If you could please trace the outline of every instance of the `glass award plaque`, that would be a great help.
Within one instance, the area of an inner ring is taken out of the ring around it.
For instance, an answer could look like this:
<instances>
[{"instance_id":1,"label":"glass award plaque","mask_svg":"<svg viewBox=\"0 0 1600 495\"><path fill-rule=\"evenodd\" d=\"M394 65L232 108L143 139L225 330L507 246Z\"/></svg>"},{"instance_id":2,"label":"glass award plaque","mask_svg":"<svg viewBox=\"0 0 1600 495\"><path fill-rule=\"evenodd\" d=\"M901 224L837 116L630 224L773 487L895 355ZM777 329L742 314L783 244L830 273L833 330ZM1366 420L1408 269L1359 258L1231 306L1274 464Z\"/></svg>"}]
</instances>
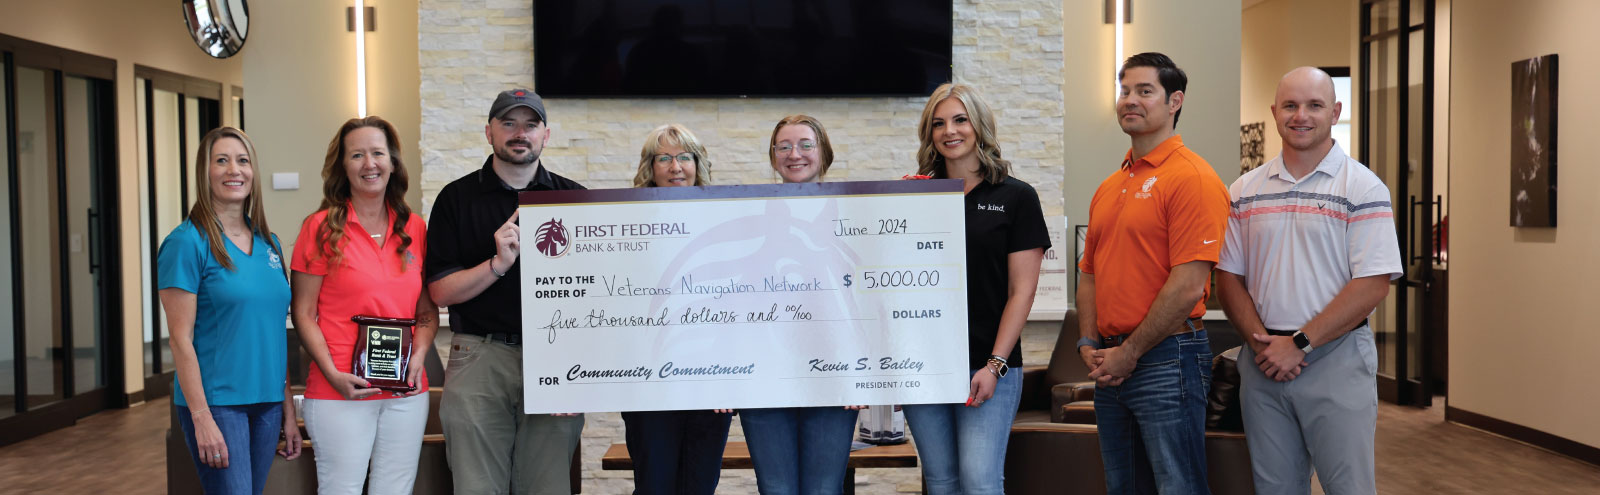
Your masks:
<instances>
[{"instance_id":1,"label":"glass award plaque","mask_svg":"<svg viewBox=\"0 0 1600 495\"><path fill-rule=\"evenodd\" d=\"M408 392L415 389L406 380L413 346L412 337L415 320L356 315L350 318L359 326L352 366L353 374L369 382L374 388L397 392Z\"/></svg>"}]
</instances>

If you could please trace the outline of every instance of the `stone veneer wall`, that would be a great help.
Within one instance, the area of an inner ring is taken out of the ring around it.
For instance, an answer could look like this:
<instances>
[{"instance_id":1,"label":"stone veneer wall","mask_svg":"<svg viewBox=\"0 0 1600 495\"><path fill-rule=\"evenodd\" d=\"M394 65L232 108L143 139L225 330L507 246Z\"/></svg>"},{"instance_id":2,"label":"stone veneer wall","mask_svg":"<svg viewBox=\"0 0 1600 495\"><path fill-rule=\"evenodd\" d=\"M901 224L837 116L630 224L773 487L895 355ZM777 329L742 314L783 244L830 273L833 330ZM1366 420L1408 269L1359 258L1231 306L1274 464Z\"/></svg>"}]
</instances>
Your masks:
<instances>
[{"instance_id":1,"label":"stone veneer wall","mask_svg":"<svg viewBox=\"0 0 1600 495\"><path fill-rule=\"evenodd\" d=\"M645 134L658 125L674 122L685 124L703 140L713 161L715 184L776 183L765 153L771 127L780 118L793 112L814 115L825 125L835 148L835 161L827 177L831 180L884 180L915 172L916 126L926 98L888 98L547 99L552 135L544 156L548 168L593 188L630 187ZM482 132L491 98L504 88L533 86L533 17L529 0L419 0L419 41L423 210L430 210L433 197L449 182L480 166L490 150ZM1061 77L1064 72L1062 6L1059 0L954 1L954 48L955 80L973 85L983 92L998 116L998 131L1004 156L1013 162L1013 174L1038 189L1046 215L1063 214L1063 107Z\"/></svg>"}]
</instances>

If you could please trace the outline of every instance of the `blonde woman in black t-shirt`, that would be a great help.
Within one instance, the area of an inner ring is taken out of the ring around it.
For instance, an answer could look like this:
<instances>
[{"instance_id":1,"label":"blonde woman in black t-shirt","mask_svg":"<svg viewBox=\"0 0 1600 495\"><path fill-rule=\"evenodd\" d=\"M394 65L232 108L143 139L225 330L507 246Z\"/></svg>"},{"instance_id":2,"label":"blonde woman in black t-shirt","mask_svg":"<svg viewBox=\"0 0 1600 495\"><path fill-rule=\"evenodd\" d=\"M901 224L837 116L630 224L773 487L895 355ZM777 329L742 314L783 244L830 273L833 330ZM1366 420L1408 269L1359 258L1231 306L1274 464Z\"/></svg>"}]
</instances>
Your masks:
<instances>
[{"instance_id":1,"label":"blonde woman in black t-shirt","mask_svg":"<svg viewBox=\"0 0 1600 495\"><path fill-rule=\"evenodd\" d=\"M1009 373L1009 367L1021 368L1020 335L1031 308L1044 250L1050 245L1037 194L1031 186L1009 175L1010 165L1001 154L995 131L995 119L986 102L970 86L946 83L935 90L925 106L919 124L918 174L939 178L964 179L967 255L970 391L967 403L909 405L904 408L922 463L924 480L929 494L1002 494L1005 450L1020 397L1021 373Z\"/></svg>"}]
</instances>

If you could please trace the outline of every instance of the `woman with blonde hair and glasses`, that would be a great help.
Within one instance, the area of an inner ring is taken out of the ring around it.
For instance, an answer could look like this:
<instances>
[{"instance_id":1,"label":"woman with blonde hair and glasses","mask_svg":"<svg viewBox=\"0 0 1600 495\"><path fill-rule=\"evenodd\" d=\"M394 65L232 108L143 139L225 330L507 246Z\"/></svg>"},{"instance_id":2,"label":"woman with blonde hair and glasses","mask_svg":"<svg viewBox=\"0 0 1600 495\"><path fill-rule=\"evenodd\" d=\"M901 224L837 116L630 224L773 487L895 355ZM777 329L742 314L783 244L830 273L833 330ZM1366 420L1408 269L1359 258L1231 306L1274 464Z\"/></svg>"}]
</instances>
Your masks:
<instances>
[{"instance_id":1,"label":"woman with blonde hair and glasses","mask_svg":"<svg viewBox=\"0 0 1600 495\"><path fill-rule=\"evenodd\" d=\"M915 438L928 494L1002 494L1005 452L1012 423L1020 401L1021 373L1010 373L1011 368L1021 369L1020 334L1032 305L1044 250L1050 246L1038 196L1032 187L1010 175L1010 163L1002 157L995 130L995 118L984 99L970 86L946 83L935 90L927 102L919 123L918 174L940 179L949 178L964 179L968 299L969 398L965 404L925 404L904 406L905 414Z\"/></svg>"},{"instance_id":2,"label":"woman with blonde hair and glasses","mask_svg":"<svg viewBox=\"0 0 1600 495\"><path fill-rule=\"evenodd\" d=\"M635 495L676 494L714 494L721 475L721 463L731 421L731 410L637 411L623 412L626 445L632 459L635 478ZM642 148L633 187L703 186L710 183L711 163L704 147L694 134L679 123L659 126L648 134Z\"/></svg>"},{"instance_id":3,"label":"woman with blonde hair and glasses","mask_svg":"<svg viewBox=\"0 0 1600 495\"><path fill-rule=\"evenodd\" d=\"M424 219L411 211L404 199L408 186L408 173L399 156L401 144L395 127L377 115L345 121L329 144L322 173L324 198L319 209L304 220L293 254L293 319L312 361L303 406L307 429L314 447L319 494L361 494L364 484L368 493L411 493L429 407L423 361L430 350L438 322L438 310L423 287L422 263L427 249ZM360 331L352 316L415 320L409 366L404 379L410 390L385 392L353 373L354 354Z\"/></svg>"},{"instance_id":4,"label":"woman with blonde hair and glasses","mask_svg":"<svg viewBox=\"0 0 1600 495\"><path fill-rule=\"evenodd\" d=\"M286 446L277 452L288 460L299 456L301 441L292 398L288 391L287 349L284 319L291 299L278 240L267 225L253 146L243 131L226 126L208 132L199 143L194 178L197 198L187 218L162 241L157 258L158 294L166 315L176 374L172 401L205 493L227 494L262 493L274 452L282 433Z\"/></svg>"},{"instance_id":5,"label":"woman with blonde hair and glasses","mask_svg":"<svg viewBox=\"0 0 1600 495\"><path fill-rule=\"evenodd\" d=\"M649 133L641 150L638 169L633 180L633 187L707 186L711 180L711 162L703 145L693 133L680 124L668 124L656 128Z\"/></svg>"}]
</instances>

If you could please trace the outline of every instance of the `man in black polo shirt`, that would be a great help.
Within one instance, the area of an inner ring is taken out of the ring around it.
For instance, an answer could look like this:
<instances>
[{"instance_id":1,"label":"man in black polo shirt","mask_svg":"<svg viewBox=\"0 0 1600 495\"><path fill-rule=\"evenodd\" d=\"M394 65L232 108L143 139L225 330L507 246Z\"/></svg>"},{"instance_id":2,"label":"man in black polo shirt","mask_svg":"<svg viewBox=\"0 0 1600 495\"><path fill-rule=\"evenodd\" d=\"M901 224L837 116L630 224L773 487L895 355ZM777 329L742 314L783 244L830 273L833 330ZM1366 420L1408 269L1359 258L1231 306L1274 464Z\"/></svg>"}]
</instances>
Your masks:
<instances>
[{"instance_id":1,"label":"man in black polo shirt","mask_svg":"<svg viewBox=\"0 0 1600 495\"><path fill-rule=\"evenodd\" d=\"M481 168L450 183L437 196L430 218L425 266L430 294L439 306L448 306L453 336L446 373L446 390L439 406L455 493L488 494L519 493L570 494L569 461L578 443L584 419L581 415L524 415L521 334L520 272L518 268L520 234L516 214L519 191L585 189L579 184L546 170L539 157L550 135L541 97L521 89L501 92L492 105L485 134L494 151Z\"/></svg>"}]
</instances>

